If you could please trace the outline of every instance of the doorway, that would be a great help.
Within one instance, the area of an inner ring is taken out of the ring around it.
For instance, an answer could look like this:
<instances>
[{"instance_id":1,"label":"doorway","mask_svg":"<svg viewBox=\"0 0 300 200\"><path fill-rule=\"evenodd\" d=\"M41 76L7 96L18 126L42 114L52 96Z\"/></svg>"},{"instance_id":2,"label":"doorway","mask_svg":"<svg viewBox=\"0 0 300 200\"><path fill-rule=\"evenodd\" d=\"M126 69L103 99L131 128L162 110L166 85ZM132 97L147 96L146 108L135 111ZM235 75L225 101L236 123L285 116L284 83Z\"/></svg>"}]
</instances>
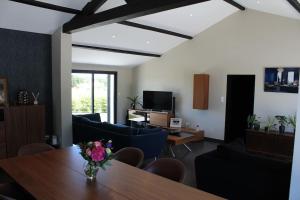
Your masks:
<instances>
[{"instance_id":1,"label":"doorway","mask_svg":"<svg viewBox=\"0 0 300 200\"><path fill-rule=\"evenodd\" d=\"M225 129L225 143L229 143L238 138L244 139L245 135L245 130L247 127L247 118L249 115L253 115L254 105L255 81L255 75L227 75L227 89L226 106Z\"/></svg>"}]
</instances>

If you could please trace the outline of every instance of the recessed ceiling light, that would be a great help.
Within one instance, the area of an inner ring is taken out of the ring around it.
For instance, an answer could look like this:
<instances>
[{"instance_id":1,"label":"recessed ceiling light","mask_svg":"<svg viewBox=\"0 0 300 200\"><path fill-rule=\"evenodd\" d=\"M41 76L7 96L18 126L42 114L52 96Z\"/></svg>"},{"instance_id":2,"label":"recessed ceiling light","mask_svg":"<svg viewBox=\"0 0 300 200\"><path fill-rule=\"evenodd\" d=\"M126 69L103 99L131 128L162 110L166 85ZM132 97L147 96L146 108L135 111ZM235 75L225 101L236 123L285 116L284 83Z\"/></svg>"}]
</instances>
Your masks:
<instances>
[{"instance_id":1,"label":"recessed ceiling light","mask_svg":"<svg viewBox=\"0 0 300 200\"><path fill-rule=\"evenodd\" d=\"M255 2L258 4L260 4L260 1L258 0Z\"/></svg>"},{"instance_id":2,"label":"recessed ceiling light","mask_svg":"<svg viewBox=\"0 0 300 200\"><path fill-rule=\"evenodd\" d=\"M112 35L112 38L116 38L116 35Z\"/></svg>"},{"instance_id":3,"label":"recessed ceiling light","mask_svg":"<svg viewBox=\"0 0 300 200\"><path fill-rule=\"evenodd\" d=\"M150 41L146 41L146 44L150 44Z\"/></svg>"},{"instance_id":4,"label":"recessed ceiling light","mask_svg":"<svg viewBox=\"0 0 300 200\"><path fill-rule=\"evenodd\" d=\"M188 15L191 17L194 15L192 14Z\"/></svg>"}]
</instances>

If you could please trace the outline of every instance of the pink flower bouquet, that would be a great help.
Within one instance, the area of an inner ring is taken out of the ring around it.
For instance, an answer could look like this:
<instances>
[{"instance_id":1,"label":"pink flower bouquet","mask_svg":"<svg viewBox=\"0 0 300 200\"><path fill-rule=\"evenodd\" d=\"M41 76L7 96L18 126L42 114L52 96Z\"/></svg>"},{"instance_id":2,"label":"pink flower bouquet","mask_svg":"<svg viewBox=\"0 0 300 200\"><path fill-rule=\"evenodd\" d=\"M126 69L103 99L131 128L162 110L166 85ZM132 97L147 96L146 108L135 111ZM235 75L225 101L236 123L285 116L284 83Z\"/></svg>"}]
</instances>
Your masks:
<instances>
[{"instance_id":1,"label":"pink flower bouquet","mask_svg":"<svg viewBox=\"0 0 300 200\"><path fill-rule=\"evenodd\" d=\"M99 168L106 169L106 166L110 165L109 160L111 160L113 156L111 149L112 149L112 141L105 143L102 141L96 141L94 142L83 143L79 144L79 146L81 151L80 152L81 156L87 161L87 163L84 170L86 175L90 179L95 179Z\"/></svg>"}]
</instances>

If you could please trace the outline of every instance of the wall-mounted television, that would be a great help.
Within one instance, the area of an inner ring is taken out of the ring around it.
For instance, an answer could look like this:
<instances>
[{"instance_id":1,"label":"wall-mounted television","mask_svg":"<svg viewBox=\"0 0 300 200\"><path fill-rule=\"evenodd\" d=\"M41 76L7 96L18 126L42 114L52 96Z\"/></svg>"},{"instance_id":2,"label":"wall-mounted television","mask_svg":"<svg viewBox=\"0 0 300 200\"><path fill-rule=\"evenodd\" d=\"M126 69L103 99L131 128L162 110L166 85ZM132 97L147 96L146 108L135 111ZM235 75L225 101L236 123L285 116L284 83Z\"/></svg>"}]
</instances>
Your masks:
<instances>
[{"instance_id":1,"label":"wall-mounted television","mask_svg":"<svg viewBox=\"0 0 300 200\"><path fill-rule=\"evenodd\" d=\"M165 110L169 111L172 110L172 92L162 91L143 91L143 108L146 109L156 110L160 111Z\"/></svg>"}]
</instances>

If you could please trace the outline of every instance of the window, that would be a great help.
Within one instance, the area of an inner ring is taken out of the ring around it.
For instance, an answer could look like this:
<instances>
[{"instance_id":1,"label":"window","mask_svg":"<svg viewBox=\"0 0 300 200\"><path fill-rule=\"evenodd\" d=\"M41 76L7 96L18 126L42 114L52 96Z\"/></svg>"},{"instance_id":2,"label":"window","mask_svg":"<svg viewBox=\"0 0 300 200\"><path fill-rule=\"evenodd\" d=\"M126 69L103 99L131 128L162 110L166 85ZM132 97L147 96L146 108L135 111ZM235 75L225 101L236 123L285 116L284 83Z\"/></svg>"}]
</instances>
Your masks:
<instances>
[{"instance_id":1,"label":"window","mask_svg":"<svg viewBox=\"0 0 300 200\"><path fill-rule=\"evenodd\" d=\"M88 71L78 70L73 70L72 75L72 114L79 114L100 113L102 122L106 122L115 123L116 119L116 107L117 97L116 93L117 77L117 72Z\"/></svg>"}]
</instances>

